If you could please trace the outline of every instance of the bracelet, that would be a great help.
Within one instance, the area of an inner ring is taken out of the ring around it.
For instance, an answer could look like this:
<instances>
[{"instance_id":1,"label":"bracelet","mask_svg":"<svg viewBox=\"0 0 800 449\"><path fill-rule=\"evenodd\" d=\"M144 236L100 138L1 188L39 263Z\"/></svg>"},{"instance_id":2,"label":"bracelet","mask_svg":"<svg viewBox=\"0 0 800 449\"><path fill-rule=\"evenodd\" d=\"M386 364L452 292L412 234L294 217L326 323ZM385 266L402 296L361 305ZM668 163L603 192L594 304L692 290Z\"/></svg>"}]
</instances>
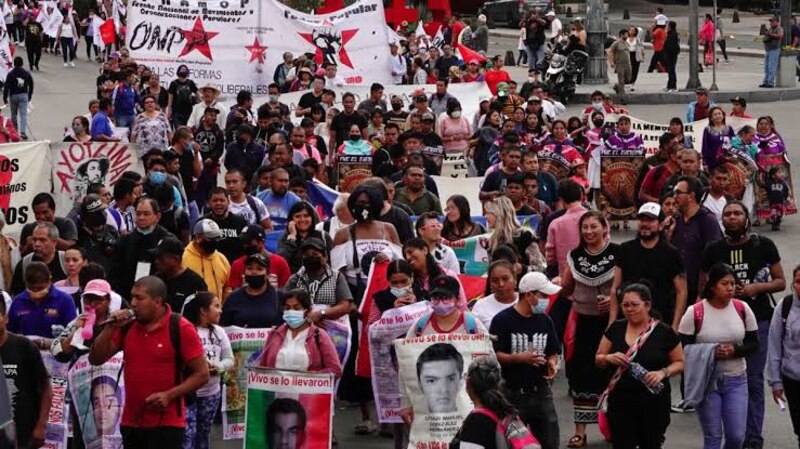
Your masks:
<instances>
[{"instance_id":1,"label":"bracelet","mask_svg":"<svg viewBox=\"0 0 800 449\"><path fill-rule=\"evenodd\" d=\"M666 367L662 369L662 371L666 379L670 378L671 376L669 371Z\"/></svg>"}]
</instances>

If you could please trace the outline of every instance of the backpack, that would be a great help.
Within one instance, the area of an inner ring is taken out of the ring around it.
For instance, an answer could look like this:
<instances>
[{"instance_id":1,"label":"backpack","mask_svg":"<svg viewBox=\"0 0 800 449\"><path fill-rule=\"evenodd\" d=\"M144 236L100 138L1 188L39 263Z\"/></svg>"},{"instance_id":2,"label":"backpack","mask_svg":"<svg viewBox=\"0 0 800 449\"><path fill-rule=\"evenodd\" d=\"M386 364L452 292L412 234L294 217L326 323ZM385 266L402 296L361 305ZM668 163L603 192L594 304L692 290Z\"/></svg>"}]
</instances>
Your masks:
<instances>
[{"instance_id":1,"label":"backpack","mask_svg":"<svg viewBox=\"0 0 800 449\"><path fill-rule=\"evenodd\" d=\"M195 97L192 92L191 86L189 82L184 83L178 83L174 100L174 103L180 107L191 108L194 104Z\"/></svg>"},{"instance_id":2,"label":"backpack","mask_svg":"<svg viewBox=\"0 0 800 449\"><path fill-rule=\"evenodd\" d=\"M497 423L496 433L495 437L496 441L496 447L499 449L541 449L541 445L525 424L520 420L518 416L507 416L501 419L491 410L483 408L476 408L474 412L487 416Z\"/></svg>"},{"instance_id":3,"label":"backpack","mask_svg":"<svg viewBox=\"0 0 800 449\"><path fill-rule=\"evenodd\" d=\"M32 252L22 258L22 277L24 278L27 268L33 260L35 253ZM61 268L64 273L67 273L66 263L65 256L65 251L56 250L56 257L58 257L59 263Z\"/></svg>"},{"instance_id":4,"label":"backpack","mask_svg":"<svg viewBox=\"0 0 800 449\"><path fill-rule=\"evenodd\" d=\"M789 293L783 300L781 307L781 315L784 326L785 325L789 315L791 308L793 304L794 295Z\"/></svg>"},{"instance_id":5,"label":"backpack","mask_svg":"<svg viewBox=\"0 0 800 449\"><path fill-rule=\"evenodd\" d=\"M477 332L476 318L473 314L469 312L465 312L464 315L465 326L468 334L476 334ZM415 334L417 337L421 336L423 330L429 321L433 313L429 313L419 318L415 327Z\"/></svg>"},{"instance_id":6,"label":"backpack","mask_svg":"<svg viewBox=\"0 0 800 449\"><path fill-rule=\"evenodd\" d=\"M248 194L246 196L246 200L249 206L254 213L256 218L256 223L254 224L260 225L262 221L261 214L258 207L254 197Z\"/></svg>"},{"instance_id":7,"label":"backpack","mask_svg":"<svg viewBox=\"0 0 800 449\"><path fill-rule=\"evenodd\" d=\"M693 307L694 331L694 335L697 336L701 330L704 318L704 308L702 302L698 302ZM732 300L735 309L737 313L740 317L746 329L746 316L745 305L743 301L736 299Z\"/></svg>"}]
</instances>

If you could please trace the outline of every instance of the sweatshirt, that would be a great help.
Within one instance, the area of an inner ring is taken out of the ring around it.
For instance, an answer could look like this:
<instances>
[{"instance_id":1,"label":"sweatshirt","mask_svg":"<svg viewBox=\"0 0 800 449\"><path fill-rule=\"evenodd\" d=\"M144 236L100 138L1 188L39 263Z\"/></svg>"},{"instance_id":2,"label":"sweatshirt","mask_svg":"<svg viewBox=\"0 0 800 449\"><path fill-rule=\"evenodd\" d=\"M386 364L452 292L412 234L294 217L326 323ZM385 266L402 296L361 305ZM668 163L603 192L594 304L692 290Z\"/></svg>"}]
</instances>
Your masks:
<instances>
[{"instance_id":1,"label":"sweatshirt","mask_svg":"<svg viewBox=\"0 0 800 449\"><path fill-rule=\"evenodd\" d=\"M800 382L800 339L794 337L800 333L800 300L796 294L792 293L777 304L774 311L769 330L767 364L767 379L773 390L784 390L782 378L784 376ZM785 323L782 316L782 303L793 297L792 305Z\"/></svg>"}]
</instances>

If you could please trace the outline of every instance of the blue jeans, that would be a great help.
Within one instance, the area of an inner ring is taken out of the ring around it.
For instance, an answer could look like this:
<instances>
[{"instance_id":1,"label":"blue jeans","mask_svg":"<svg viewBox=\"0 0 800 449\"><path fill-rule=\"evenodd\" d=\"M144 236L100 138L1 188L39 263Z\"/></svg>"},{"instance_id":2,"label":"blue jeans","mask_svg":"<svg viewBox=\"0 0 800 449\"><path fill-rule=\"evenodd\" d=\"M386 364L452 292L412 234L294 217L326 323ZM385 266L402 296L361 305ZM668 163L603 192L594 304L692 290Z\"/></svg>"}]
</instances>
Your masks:
<instances>
[{"instance_id":1,"label":"blue jeans","mask_svg":"<svg viewBox=\"0 0 800 449\"><path fill-rule=\"evenodd\" d=\"M772 50L766 50L764 60L764 77L763 84L771 86L774 86L778 68L780 52L780 48Z\"/></svg>"},{"instance_id":2,"label":"blue jeans","mask_svg":"<svg viewBox=\"0 0 800 449\"><path fill-rule=\"evenodd\" d=\"M716 390L708 395L697 407L698 416L704 435L704 449L741 449L744 442L747 417L747 410L745 406L748 397L747 378L746 372L736 376L724 376L716 381ZM721 445L723 434L724 430L725 446Z\"/></svg>"},{"instance_id":3,"label":"blue jeans","mask_svg":"<svg viewBox=\"0 0 800 449\"><path fill-rule=\"evenodd\" d=\"M747 363L748 399L746 433L746 441L763 442L762 433L765 410L764 387L764 372L767 359L767 352L770 322L769 320L758 321L758 330L759 346L758 350L746 358Z\"/></svg>"},{"instance_id":4,"label":"blue jeans","mask_svg":"<svg viewBox=\"0 0 800 449\"><path fill-rule=\"evenodd\" d=\"M528 57L528 61L529 69L537 69L538 64L544 57L545 46L541 45L534 49L530 46L526 45L526 50Z\"/></svg>"},{"instance_id":5,"label":"blue jeans","mask_svg":"<svg viewBox=\"0 0 800 449\"><path fill-rule=\"evenodd\" d=\"M135 116L121 113L115 115L116 125L120 127L126 127L130 130L132 127Z\"/></svg>"},{"instance_id":6,"label":"blue jeans","mask_svg":"<svg viewBox=\"0 0 800 449\"><path fill-rule=\"evenodd\" d=\"M207 397L197 397L195 401L192 405L186 407L186 423L185 432L183 438L183 449L208 449L210 444L210 433L215 415L220 404L221 396L221 391L215 395Z\"/></svg>"},{"instance_id":7,"label":"blue jeans","mask_svg":"<svg viewBox=\"0 0 800 449\"><path fill-rule=\"evenodd\" d=\"M13 125L19 134L27 134L27 119L28 97L28 93L20 93L18 94L14 94L10 96L11 120Z\"/></svg>"}]
</instances>

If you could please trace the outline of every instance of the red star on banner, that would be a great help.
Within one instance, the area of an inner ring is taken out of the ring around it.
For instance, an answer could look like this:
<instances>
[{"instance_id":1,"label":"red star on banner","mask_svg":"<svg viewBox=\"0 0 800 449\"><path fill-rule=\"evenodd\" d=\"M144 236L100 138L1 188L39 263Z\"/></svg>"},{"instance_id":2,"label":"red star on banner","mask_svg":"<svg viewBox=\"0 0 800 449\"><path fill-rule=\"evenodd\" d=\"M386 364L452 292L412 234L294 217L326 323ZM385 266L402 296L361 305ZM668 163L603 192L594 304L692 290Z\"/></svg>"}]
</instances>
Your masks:
<instances>
[{"instance_id":1,"label":"red star on banner","mask_svg":"<svg viewBox=\"0 0 800 449\"><path fill-rule=\"evenodd\" d=\"M360 29L341 30L341 46L337 55L340 62L344 65L350 68L354 68L346 49L346 45L357 33ZM297 33L316 48L314 60L317 64L322 64L324 62L324 57L323 50L315 44L313 33Z\"/></svg>"},{"instance_id":2,"label":"red star on banner","mask_svg":"<svg viewBox=\"0 0 800 449\"><path fill-rule=\"evenodd\" d=\"M257 35L253 44L245 47L251 54L249 62L251 63L256 60L257 60L259 64L264 64L265 60L265 53L268 47L260 45Z\"/></svg>"},{"instance_id":3,"label":"red star on banner","mask_svg":"<svg viewBox=\"0 0 800 449\"><path fill-rule=\"evenodd\" d=\"M213 61L209 44L210 40L218 35L219 32L206 31L204 28L200 17L198 15L192 29L186 30L182 29L181 32L186 40L186 44L179 57L182 57L196 50L205 56L210 60Z\"/></svg>"}]
</instances>

